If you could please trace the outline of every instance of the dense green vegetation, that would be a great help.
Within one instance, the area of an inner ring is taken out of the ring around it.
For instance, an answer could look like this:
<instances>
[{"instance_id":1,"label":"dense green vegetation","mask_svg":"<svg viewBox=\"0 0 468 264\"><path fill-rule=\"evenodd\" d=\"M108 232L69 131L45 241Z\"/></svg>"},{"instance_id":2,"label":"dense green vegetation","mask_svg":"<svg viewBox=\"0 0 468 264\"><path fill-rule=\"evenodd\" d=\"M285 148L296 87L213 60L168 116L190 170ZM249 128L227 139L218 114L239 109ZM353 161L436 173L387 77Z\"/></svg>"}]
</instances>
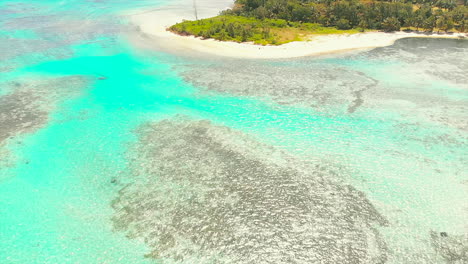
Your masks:
<instances>
[{"instance_id":1,"label":"dense green vegetation","mask_svg":"<svg viewBox=\"0 0 468 264\"><path fill-rule=\"evenodd\" d=\"M325 27L315 23L305 23L288 21L281 19L260 19L252 17L248 17L231 15L222 15L216 17L194 21L185 21L175 25L169 29L183 35L193 35L205 38L213 38L219 40L223 40L241 42L254 42L258 44L281 44L293 41L302 40L302 37L313 33L318 34L355 33L359 31L354 29L346 30L340 30L333 27Z\"/></svg>"},{"instance_id":2,"label":"dense green vegetation","mask_svg":"<svg viewBox=\"0 0 468 264\"><path fill-rule=\"evenodd\" d=\"M172 26L170 30L180 34L186 34L221 40L229 40L241 42L250 41L263 44L278 44L301 39L304 35L363 31L368 30L397 31L402 29L421 30L429 32L436 31L442 31L447 32L451 30L462 32L466 32L468 28L468 0L414 0L386 1L364 0L237 0L234 8L223 12L217 17L195 21L186 21Z\"/></svg>"}]
</instances>

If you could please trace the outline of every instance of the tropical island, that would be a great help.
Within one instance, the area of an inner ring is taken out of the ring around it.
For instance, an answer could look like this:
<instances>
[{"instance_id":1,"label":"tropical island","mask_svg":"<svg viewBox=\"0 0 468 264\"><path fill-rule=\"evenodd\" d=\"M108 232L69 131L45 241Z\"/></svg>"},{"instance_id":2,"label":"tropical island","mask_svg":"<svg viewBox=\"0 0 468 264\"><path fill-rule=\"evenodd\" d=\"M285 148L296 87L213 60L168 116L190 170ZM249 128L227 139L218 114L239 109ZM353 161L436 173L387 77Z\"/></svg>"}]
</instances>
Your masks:
<instances>
[{"instance_id":1,"label":"tropical island","mask_svg":"<svg viewBox=\"0 0 468 264\"><path fill-rule=\"evenodd\" d=\"M382 1L378 0L242 0L236 0L234 7L221 12L218 16L193 21L185 20L168 28L172 32L183 36L188 35L209 39L238 42L250 42L263 45L279 45L295 41L308 40L311 35L320 35L377 31L390 32L403 30L417 32L467 32L468 26L468 0L437 0L433 1L421 0Z\"/></svg>"}]
</instances>

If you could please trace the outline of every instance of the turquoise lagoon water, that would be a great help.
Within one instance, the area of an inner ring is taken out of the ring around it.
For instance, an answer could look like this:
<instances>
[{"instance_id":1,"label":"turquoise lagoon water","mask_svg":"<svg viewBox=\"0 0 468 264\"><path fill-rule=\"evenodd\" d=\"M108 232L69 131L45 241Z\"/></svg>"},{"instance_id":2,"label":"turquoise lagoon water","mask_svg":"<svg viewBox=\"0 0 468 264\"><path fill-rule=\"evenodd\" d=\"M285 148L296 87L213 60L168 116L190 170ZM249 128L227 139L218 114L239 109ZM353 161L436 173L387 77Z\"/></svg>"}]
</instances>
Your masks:
<instances>
[{"instance_id":1,"label":"turquoise lagoon water","mask_svg":"<svg viewBox=\"0 0 468 264\"><path fill-rule=\"evenodd\" d=\"M389 224L376 226L385 244L385 262L390 263L445 263L449 254L457 264L465 261L468 212L467 118L468 114L468 42L459 40L404 39L392 46L364 52L327 57L274 61L238 60L186 54L181 55L138 49L124 36L134 33L121 14L138 8L165 7L167 1L9 1L0 2L0 99L0 193L0 263L194 263L182 258L146 258L153 246L143 234L127 238L128 233L114 229L112 203L124 187L137 181L132 175L136 163L144 169L148 160L135 161L132 149L140 139L138 129L142 125L180 117L198 120L209 120L218 126L225 126L305 162L331 164L339 173L333 174L334 179L362 191L369 201ZM452 250L453 245L433 238L444 232L460 246ZM200 259L197 263L214 263ZM439 244L451 250L440 250ZM361 263L373 263L361 258Z\"/></svg>"}]
</instances>

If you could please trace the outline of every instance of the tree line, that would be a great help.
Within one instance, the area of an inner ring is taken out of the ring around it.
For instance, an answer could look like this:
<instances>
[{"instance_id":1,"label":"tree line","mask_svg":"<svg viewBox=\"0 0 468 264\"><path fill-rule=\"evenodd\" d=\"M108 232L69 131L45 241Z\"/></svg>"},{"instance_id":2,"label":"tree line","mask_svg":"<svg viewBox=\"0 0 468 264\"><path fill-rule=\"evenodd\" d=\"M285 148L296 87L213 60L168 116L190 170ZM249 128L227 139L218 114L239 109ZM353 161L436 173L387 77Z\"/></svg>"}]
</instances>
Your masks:
<instances>
[{"instance_id":1,"label":"tree line","mask_svg":"<svg viewBox=\"0 0 468 264\"><path fill-rule=\"evenodd\" d=\"M335 0L237 0L234 8L223 12L223 15L234 15L248 17L254 17L258 19L282 19L288 21L308 23L317 23L324 26L335 27L339 29L349 29L353 28L372 29L388 31L396 31L404 27L427 31L449 31L453 29L462 32L466 32L468 25L468 11L467 0L403 0L399 1Z\"/></svg>"}]
</instances>

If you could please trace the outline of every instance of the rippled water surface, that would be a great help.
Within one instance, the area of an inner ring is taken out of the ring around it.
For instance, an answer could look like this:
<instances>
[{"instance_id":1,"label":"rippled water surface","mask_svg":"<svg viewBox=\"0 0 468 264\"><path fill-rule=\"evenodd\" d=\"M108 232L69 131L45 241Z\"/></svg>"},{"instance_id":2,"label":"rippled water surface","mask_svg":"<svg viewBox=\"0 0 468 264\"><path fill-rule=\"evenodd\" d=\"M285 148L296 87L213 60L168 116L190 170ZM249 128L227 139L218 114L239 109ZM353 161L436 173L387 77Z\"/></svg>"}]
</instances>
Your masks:
<instances>
[{"instance_id":1,"label":"rippled water surface","mask_svg":"<svg viewBox=\"0 0 468 264\"><path fill-rule=\"evenodd\" d=\"M71 1L24 1L8 0L0 3L0 263L293 263L468 263L468 40L403 39L391 46L368 51L323 57L286 60L241 60L213 57L201 54L177 54L143 49L133 41L139 33L128 21L131 15L149 9L191 9L192 1ZM209 1L201 1L200 7L211 7Z\"/></svg>"}]
</instances>

